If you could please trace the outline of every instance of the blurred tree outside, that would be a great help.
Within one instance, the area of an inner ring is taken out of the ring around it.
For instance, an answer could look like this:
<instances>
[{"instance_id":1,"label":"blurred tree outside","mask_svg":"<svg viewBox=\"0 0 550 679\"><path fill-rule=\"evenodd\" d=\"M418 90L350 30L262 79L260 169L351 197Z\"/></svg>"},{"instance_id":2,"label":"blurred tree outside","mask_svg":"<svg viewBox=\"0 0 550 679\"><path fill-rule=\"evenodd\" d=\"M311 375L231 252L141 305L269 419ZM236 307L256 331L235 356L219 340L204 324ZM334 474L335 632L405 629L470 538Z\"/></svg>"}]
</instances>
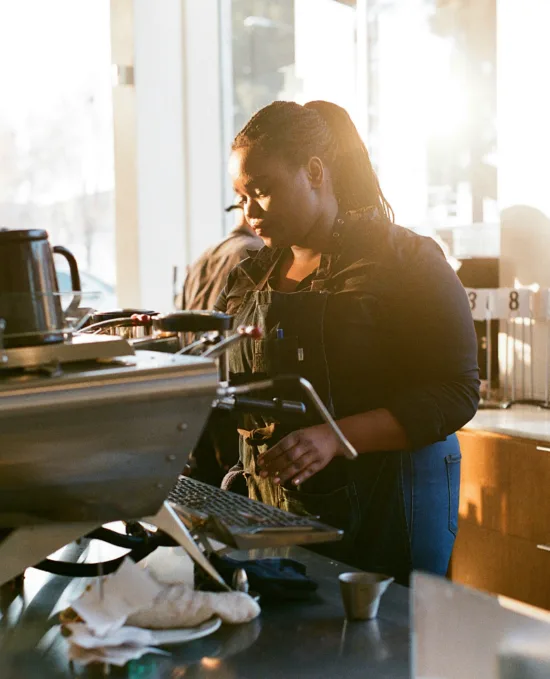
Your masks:
<instances>
[{"instance_id":1,"label":"blurred tree outside","mask_svg":"<svg viewBox=\"0 0 550 679\"><path fill-rule=\"evenodd\" d=\"M94 241L114 230L114 190L101 190L101 165L93 155L101 152L105 134L93 105L93 96L86 94L59 107L47 118L43 116L29 118L25 126L25 135L17 134L7 120L0 120L0 225L10 228L42 228L47 230L53 243L63 243L80 251L76 254L83 269L94 271Z\"/></svg>"},{"instance_id":2,"label":"blurred tree outside","mask_svg":"<svg viewBox=\"0 0 550 679\"><path fill-rule=\"evenodd\" d=\"M280 97L295 61L294 0L232 0L232 46L233 68L233 121L234 133L238 132L255 112Z\"/></svg>"},{"instance_id":3,"label":"blurred tree outside","mask_svg":"<svg viewBox=\"0 0 550 679\"><path fill-rule=\"evenodd\" d=\"M48 230L52 244L62 244L73 251L82 269L109 283L115 281L114 166L111 92L109 0L93 0L0 0L0 85L3 103L0 109L0 226L11 228L38 228Z\"/></svg>"}]
</instances>

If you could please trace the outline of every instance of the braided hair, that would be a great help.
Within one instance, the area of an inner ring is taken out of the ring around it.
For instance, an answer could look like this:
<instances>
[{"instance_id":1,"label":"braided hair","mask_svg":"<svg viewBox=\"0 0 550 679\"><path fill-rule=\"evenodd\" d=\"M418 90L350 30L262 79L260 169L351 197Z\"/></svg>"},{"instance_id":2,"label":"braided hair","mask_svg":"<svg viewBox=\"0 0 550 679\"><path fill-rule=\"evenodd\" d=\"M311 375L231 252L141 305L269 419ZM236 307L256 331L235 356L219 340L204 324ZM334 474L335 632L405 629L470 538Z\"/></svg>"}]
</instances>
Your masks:
<instances>
[{"instance_id":1,"label":"braided hair","mask_svg":"<svg viewBox=\"0 0 550 679\"><path fill-rule=\"evenodd\" d=\"M237 135L232 146L232 150L254 146L270 153L280 153L293 165L306 165L311 157L318 156L331 171L334 192L342 213L352 214L375 208L390 221L394 221L394 212L382 192L367 150L351 118L345 109L332 103L324 101L312 101L303 106L294 102L276 101L257 112Z\"/></svg>"}]
</instances>

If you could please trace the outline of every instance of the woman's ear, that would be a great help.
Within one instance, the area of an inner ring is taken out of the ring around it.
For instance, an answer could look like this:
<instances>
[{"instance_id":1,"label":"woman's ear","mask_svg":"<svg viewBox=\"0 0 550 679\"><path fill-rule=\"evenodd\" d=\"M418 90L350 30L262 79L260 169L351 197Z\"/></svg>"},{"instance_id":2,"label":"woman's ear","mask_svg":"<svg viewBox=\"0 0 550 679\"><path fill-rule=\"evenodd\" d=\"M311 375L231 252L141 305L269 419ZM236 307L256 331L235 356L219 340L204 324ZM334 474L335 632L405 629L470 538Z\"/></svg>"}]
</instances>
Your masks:
<instances>
[{"instance_id":1,"label":"woman's ear","mask_svg":"<svg viewBox=\"0 0 550 679\"><path fill-rule=\"evenodd\" d=\"M324 165L322 161L319 157L313 156L315 157L310 158L307 168L308 178L313 189L314 188L318 188L322 185L325 178L326 171Z\"/></svg>"}]
</instances>

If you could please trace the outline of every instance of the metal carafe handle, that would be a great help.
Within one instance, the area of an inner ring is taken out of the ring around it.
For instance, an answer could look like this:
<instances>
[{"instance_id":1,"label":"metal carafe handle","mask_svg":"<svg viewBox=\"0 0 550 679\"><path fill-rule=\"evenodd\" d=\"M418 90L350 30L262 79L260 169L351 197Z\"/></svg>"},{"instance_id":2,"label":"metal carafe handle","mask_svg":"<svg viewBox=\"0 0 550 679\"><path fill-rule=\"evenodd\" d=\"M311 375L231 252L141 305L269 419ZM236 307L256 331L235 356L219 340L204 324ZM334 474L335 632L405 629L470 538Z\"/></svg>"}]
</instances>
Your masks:
<instances>
[{"instance_id":1,"label":"metal carafe handle","mask_svg":"<svg viewBox=\"0 0 550 679\"><path fill-rule=\"evenodd\" d=\"M73 297L67 308L63 310L65 318L74 317L81 301L81 283L77 261L74 256L69 250L62 246L54 246L52 249L55 254L60 254L67 260L69 267L71 280L71 284L73 293Z\"/></svg>"}]
</instances>

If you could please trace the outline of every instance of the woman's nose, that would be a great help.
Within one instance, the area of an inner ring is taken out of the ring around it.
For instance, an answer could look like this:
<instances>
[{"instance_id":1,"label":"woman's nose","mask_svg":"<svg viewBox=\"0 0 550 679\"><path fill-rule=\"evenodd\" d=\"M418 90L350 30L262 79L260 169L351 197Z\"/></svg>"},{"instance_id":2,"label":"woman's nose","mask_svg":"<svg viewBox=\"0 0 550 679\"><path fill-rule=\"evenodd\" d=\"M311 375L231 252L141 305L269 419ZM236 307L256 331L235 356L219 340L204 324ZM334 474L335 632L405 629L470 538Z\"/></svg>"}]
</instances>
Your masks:
<instances>
[{"instance_id":1,"label":"woman's nose","mask_svg":"<svg viewBox=\"0 0 550 679\"><path fill-rule=\"evenodd\" d=\"M245 206L245 216L247 220L260 218L262 216L263 210L256 201L252 200L248 200Z\"/></svg>"}]
</instances>

